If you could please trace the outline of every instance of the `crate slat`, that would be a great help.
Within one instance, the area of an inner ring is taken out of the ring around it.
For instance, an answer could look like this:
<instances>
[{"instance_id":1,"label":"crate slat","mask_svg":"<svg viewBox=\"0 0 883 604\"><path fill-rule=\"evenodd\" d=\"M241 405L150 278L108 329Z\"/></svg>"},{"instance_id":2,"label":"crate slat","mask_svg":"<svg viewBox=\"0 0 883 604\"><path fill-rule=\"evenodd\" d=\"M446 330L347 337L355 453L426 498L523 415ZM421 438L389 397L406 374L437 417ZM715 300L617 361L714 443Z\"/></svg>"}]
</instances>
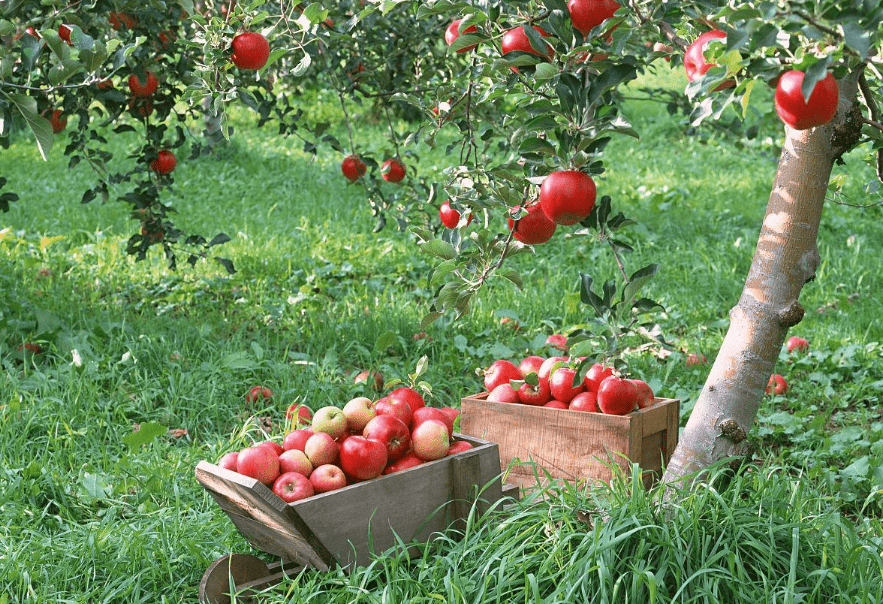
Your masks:
<instances>
[{"instance_id":1,"label":"crate slat","mask_svg":"<svg viewBox=\"0 0 883 604\"><path fill-rule=\"evenodd\" d=\"M554 478L570 480L596 480L609 481L612 475L610 463L625 468L632 462L637 462L645 472L643 481L648 486L658 479L662 465L668 461L677 443L679 414L679 400L656 398L653 405L624 416L620 416L487 401L487 392L461 399L461 429L464 433L498 443L502 467L509 470L506 481L523 485L535 483L537 473L541 478L546 472Z\"/></svg>"}]
</instances>

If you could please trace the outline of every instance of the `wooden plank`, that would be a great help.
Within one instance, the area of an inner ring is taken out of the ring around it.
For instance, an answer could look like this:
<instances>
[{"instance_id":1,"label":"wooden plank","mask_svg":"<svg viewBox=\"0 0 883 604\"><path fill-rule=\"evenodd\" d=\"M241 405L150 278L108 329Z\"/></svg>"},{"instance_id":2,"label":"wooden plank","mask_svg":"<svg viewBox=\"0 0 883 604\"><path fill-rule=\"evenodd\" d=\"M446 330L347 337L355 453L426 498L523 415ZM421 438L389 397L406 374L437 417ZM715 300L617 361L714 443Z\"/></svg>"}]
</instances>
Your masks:
<instances>
[{"instance_id":1,"label":"wooden plank","mask_svg":"<svg viewBox=\"0 0 883 604\"><path fill-rule=\"evenodd\" d=\"M307 564L326 571L334 561L322 542L285 502L259 481L225 469L201 460L196 469L196 478L231 518L246 538L257 548L300 564Z\"/></svg>"},{"instance_id":2,"label":"wooden plank","mask_svg":"<svg viewBox=\"0 0 883 604\"><path fill-rule=\"evenodd\" d=\"M655 447L662 441L666 446L664 457L669 458L677 442L678 400L656 398L654 405L624 416L617 416L486 401L487 392L477 395L463 398L461 402L461 428L463 432L499 443L501 465L509 471L509 476L526 476L525 483L537 483L534 465L540 466L539 473L541 478L546 471L551 477L572 480L587 479L608 481L611 477L611 463L628 469L630 462L642 463L647 457L643 447ZM652 481L654 475L650 473L645 478L646 483Z\"/></svg>"},{"instance_id":3,"label":"wooden plank","mask_svg":"<svg viewBox=\"0 0 883 604\"><path fill-rule=\"evenodd\" d=\"M433 533L444 530L460 513L468 513L468 508L449 505L455 493L451 475L456 463L465 458L475 458L478 467L476 484L484 485L490 482L492 486L480 495L489 502L499 500L502 495L498 449L495 444L457 435L474 443L474 448L457 455L422 464L413 468L290 504L314 533L322 536L323 543L343 567L368 564L372 553L380 552L394 546L398 542L427 541Z\"/></svg>"}]
</instances>

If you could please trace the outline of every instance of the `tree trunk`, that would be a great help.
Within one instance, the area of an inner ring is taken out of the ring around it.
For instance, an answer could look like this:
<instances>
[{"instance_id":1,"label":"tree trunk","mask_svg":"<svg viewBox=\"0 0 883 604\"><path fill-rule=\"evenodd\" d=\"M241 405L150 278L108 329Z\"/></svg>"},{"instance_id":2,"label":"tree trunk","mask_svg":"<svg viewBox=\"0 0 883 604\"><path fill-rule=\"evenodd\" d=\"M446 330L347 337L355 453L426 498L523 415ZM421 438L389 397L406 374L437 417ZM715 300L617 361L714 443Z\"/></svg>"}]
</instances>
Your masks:
<instances>
[{"instance_id":1,"label":"tree trunk","mask_svg":"<svg viewBox=\"0 0 883 604\"><path fill-rule=\"evenodd\" d=\"M817 235L828 185L834 162L858 141L854 133L860 130L855 107L858 73L839 82L840 98L838 114L829 125L799 132L786 126L786 137L754 256L739 302L730 312L730 327L662 480L666 483L684 480L688 485L701 477L700 471L717 461L745 453L747 435L752 425L788 330L802 319L804 310L797 301L804 284L813 279L820 260L817 248Z\"/></svg>"}]
</instances>

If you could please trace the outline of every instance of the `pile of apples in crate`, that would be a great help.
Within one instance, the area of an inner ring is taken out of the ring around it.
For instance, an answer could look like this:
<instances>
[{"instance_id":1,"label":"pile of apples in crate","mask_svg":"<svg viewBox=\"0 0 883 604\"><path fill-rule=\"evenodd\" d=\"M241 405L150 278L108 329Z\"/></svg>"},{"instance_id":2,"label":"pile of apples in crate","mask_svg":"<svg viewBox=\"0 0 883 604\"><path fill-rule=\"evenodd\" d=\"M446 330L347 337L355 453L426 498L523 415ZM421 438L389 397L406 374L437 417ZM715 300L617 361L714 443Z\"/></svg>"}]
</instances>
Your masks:
<instances>
[{"instance_id":1,"label":"pile of apples in crate","mask_svg":"<svg viewBox=\"0 0 883 604\"><path fill-rule=\"evenodd\" d=\"M253 478L272 488L274 493L289 503L356 483L399 471L469 449L472 445L465 441L453 441L453 427L460 409L428 407L420 393L410 387L399 387L376 401L364 396L354 398L341 407L325 406L313 412L305 405L292 405L286 412L294 428L285 434L280 443L273 439L224 455L218 462L219 466Z\"/></svg>"},{"instance_id":2,"label":"pile of apples in crate","mask_svg":"<svg viewBox=\"0 0 883 604\"><path fill-rule=\"evenodd\" d=\"M486 369L484 375L484 384L488 394L487 401L530 405L618 415L624 415L653 404L654 393L647 383L641 380L619 377L613 368L595 362L588 370L583 379L579 379L580 365L585 360L562 356L554 356L546 358L539 356L527 356L517 365L505 359L498 359Z\"/></svg>"}]
</instances>

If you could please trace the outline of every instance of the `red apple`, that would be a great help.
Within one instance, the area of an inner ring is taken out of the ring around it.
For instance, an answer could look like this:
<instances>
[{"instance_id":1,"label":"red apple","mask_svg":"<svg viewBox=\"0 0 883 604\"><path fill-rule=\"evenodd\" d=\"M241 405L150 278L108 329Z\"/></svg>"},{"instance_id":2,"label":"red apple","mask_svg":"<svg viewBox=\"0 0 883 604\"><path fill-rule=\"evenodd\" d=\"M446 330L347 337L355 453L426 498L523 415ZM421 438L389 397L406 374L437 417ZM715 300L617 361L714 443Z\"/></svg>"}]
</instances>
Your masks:
<instances>
[{"instance_id":1,"label":"red apple","mask_svg":"<svg viewBox=\"0 0 883 604\"><path fill-rule=\"evenodd\" d=\"M414 389L407 387L399 387L392 391L387 397L391 400L401 400L407 403L411 409L412 413L418 409L425 406L425 402L421 394Z\"/></svg>"},{"instance_id":2,"label":"red apple","mask_svg":"<svg viewBox=\"0 0 883 604\"><path fill-rule=\"evenodd\" d=\"M766 390L766 394L783 395L787 393L788 387L787 382L783 376L779 374L773 374L770 378Z\"/></svg>"},{"instance_id":3,"label":"red apple","mask_svg":"<svg viewBox=\"0 0 883 604\"><path fill-rule=\"evenodd\" d=\"M347 479L342 469L336 465L330 464L325 464L315 468L309 478L316 493L324 493L342 488L347 485Z\"/></svg>"},{"instance_id":4,"label":"red apple","mask_svg":"<svg viewBox=\"0 0 883 604\"><path fill-rule=\"evenodd\" d=\"M597 400L598 406L603 414L624 415L631 413L637 405L639 396L637 387L628 380L615 376L611 376L604 379L600 384L597 395Z\"/></svg>"},{"instance_id":5,"label":"red apple","mask_svg":"<svg viewBox=\"0 0 883 604\"><path fill-rule=\"evenodd\" d=\"M356 434L361 433L366 424L377 415L374 402L370 399L366 397L355 397L346 403L342 410L347 420L347 430L351 433Z\"/></svg>"},{"instance_id":6,"label":"red apple","mask_svg":"<svg viewBox=\"0 0 883 604\"><path fill-rule=\"evenodd\" d=\"M423 407L414 411L412 422L412 430L417 428L422 422L429 420L435 420L440 421L448 427L449 437L453 439L453 420L442 409L431 407Z\"/></svg>"},{"instance_id":7,"label":"red apple","mask_svg":"<svg viewBox=\"0 0 883 604\"><path fill-rule=\"evenodd\" d=\"M472 444L466 441L462 440L458 440L451 443L447 453L448 456L457 454L470 449L474 447Z\"/></svg>"},{"instance_id":8,"label":"red apple","mask_svg":"<svg viewBox=\"0 0 883 604\"><path fill-rule=\"evenodd\" d=\"M507 384L500 384L490 392L486 400L491 402L508 403L520 403L519 397L517 392L510 384L506 383Z\"/></svg>"},{"instance_id":9,"label":"red apple","mask_svg":"<svg viewBox=\"0 0 883 604\"><path fill-rule=\"evenodd\" d=\"M568 361L568 357L562 356L553 356L544 360L537 373L539 380L549 382L550 376L552 372L553 368L563 366Z\"/></svg>"},{"instance_id":10,"label":"red apple","mask_svg":"<svg viewBox=\"0 0 883 604\"><path fill-rule=\"evenodd\" d=\"M522 375L519 369L508 360L501 359L495 361L485 370L484 379L484 387L489 392L493 391L496 387L502 384L508 384L513 380L522 380Z\"/></svg>"},{"instance_id":11,"label":"red apple","mask_svg":"<svg viewBox=\"0 0 883 604\"><path fill-rule=\"evenodd\" d=\"M279 457L271 448L259 446L243 448L237 457L236 472L255 479L268 486L272 485L279 475Z\"/></svg>"},{"instance_id":12,"label":"red apple","mask_svg":"<svg viewBox=\"0 0 883 604\"><path fill-rule=\"evenodd\" d=\"M597 393L589 391L585 391L578 394L572 399L567 407L569 410L601 413L597 403Z\"/></svg>"},{"instance_id":13,"label":"red apple","mask_svg":"<svg viewBox=\"0 0 883 604\"><path fill-rule=\"evenodd\" d=\"M321 432L327 433L335 439L341 438L346 430L347 426L347 418L342 409L338 407L329 405L321 408L314 413L311 425L311 428L315 434Z\"/></svg>"},{"instance_id":14,"label":"red apple","mask_svg":"<svg viewBox=\"0 0 883 604\"><path fill-rule=\"evenodd\" d=\"M684 63L687 79L691 82L705 75L715 64L706 62L704 54L708 46L716 40L723 40L727 37L726 32L719 30L712 30L702 34L686 49L684 57ZM726 88L735 86L735 82L730 79L717 87L715 90L720 90Z\"/></svg>"},{"instance_id":15,"label":"red apple","mask_svg":"<svg viewBox=\"0 0 883 604\"><path fill-rule=\"evenodd\" d=\"M411 436L408 426L400 419L392 415L379 415L367 423L361 435L384 443L387 449L387 463L395 462L407 453L411 445Z\"/></svg>"},{"instance_id":16,"label":"red apple","mask_svg":"<svg viewBox=\"0 0 883 604\"><path fill-rule=\"evenodd\" d=\"M177 163L176 158L172 151L164 149L157 152L157 156L150 164L150 168L155 172L159 174L168 174L175 170Z\"/></svg>"},{"instance_id":17,"label":"red apple","mask_svg":"<svg viewBox=\"0 0 883 604\"><path fill-rule=\"evenodd\" d=\"M343 441L340 448L340 466L346 475L361 480L369 480L380 476L387 464L387 445L382 441L362 436L350 436Z\"/></svg>"},{"instance_id":18,"label":"red apple","mask_svg":"<svg viewBox=\"0 0 883 604\"><path fill-rule=\"evenodd\" d=\"M389 415L398 419L410 429L413 413L409 404L405 400L399 399L392 399L388 397L384 397L375 402L375 409L378 416L385 415Z\"/></svg>"},{"instance_id":19,"label":"red apple","mask_svg":"<svg viewBox=\"0 0 883 604\"><path fill-rule=\"evenodd\" d=\"M447 426L442 422L435 420L427 420L422 423L413 430L411 435L413 450L416 456L425 461L429 461L442 458L446 456L450 446L450 439Z\"/></svg>"},{"instance_id":20,"label":"red apple","mask_svg":"<svg viewBox=\"0 0 883 604\"><path fill-rule=\"evenodd\" d=\"M551 374L549 380L549 388L553 398L562 402L568 403L578 394L584 390L584 385L582 381L578 381L576 387L573 382L577 379L577 374L576 370L570 367L561 367Z\"/></svg>"},{"instance_id":21,"label":"red apple","mask_svg":"<svg viewBox=\"0 0 883 604\"><path fill-rule=\"evenodd\" d=\"M254 70L259 70L265 65L269 57L270 51L269 41L262 34L255 32L244 32L234 37L231 44L232 50L231 60L239 69Z\"/></svg>"},{"instance_id":22,"label":"red apple","mask_svg":"<svg viewBox=\"0 0 883 604\"><path fill-rule=\"evenodd\" d=\"M569 0L567 6L570 14L573 27L579 31L585 38L597 26L604 22L605 20L613 17L615 12L620 8L620 4L613 0Z\"/></svg>"},{"instance_id":23,"label":"red apple","mask_svg":"<svg viewBox=\"0 0 883 604\"><path fill-rule=\"evenodd\" d=\"M571 225L581 222L590 214L595 205L596 193L595 183L589 175L579 171L565 170L551 173L544 179L540 189L540 206L548 219L558 225Z\"/></svg>"},{"instance_id":24,"label":"red apple","mask_svg":"<svg viewBox=\"0 0 883 604\"><path fill-rule=\"evenodd\" d=\"M639 410L652 405L655 399L654 393L647 383L638 379L630 379L629 381L633 383L637 388L638 396L638 400L637 402Z\"/></svg>"},{"instance_id":25,"label":"red apple","mask_svg":"<svg viewBox=\"0 0 883 604\"><path fill-rule=\"evenodd\" d=\"M384 471L384 475L390 474L414 467L426 463L412 452L408 452L398 460L387 465Z\"/></svg>"},{"instance_id":26,"label":"red apple","mask_svg":"<svg viewBox=\"0 0 883 604\"><path fill-rule=\"evenodd\" d=\"M50 123L55 134L62 132L65 128L68 122L67 117L64 116L62 110L56 108L51 114L49 118Z\"/></svg>"},{"instance_id":27,"label":"red apple","mask_svg":"<svg viewBox=\"0 0 883 604\"><path fill-rule=\"evenodd\" d=\"M342 160L341 169L344 176L349 180L353 182L357 180L360 177L365 175L367 167L357 155L349 155Z\"/></svg>"},{"instance_id":28,"label":"red apple","mask_svg":"<svg viewBox=\"0 0 883 604\"><path fill-rule=\"evenodd\" d=\"M145 79L143 82L137 74L131 74L128 79L128 85L132 93L136 97L147 97L153 95L158 88L159 80L151 71L145 71Z\"/></svg>"},{"instance_id":29,"label":"red apple","mask_svg":"<svg viewBox=\"0 0 883 604\"><path fill-rule=\"evenodd\" d=\"M789 70L781 76L776 87L774 99L775 108L778 115L783 122L795 130L803 130L823 125L831 121L837 112L839 97L838 85L832 74L828 73L825 78L817 82L809 98L805 99L802 90L805 73L797 70Z\"/></svg>"},{"instance_id":30,"label":"red apple","mask_svg":"<svg viewBox=\"0 0 883 604\"><path fill-rule=\"evenodd\" d=\"M286 419L291 420L296 416L296 420L295 422L297 426L306 426L311 425L313 414L312 410L304 404L292 403L286 411Z\"/></svg>"},{"instance_id":31,"label":"red apple","mask_svg":"<svg viewBox=\"0 0 883 604\"><path fill-rule=\"evenodd\" d=\"M381 177L388 182L395 183L401 182L404 179L406 172L404 164L399 160L395 158L386 160L381 168Z\"/></svg>"},{"instance_id":32,"label":"red apple","mask_svg":"<svg viewBox=\"0 0 883 604\"><path fill-rule=\"evenodd\" d=\"M340 446L336 440L329 434L324 432L317 432L308 438L304 445L304 452L314 467L316 467L327 464L332 464L336 462L339 456Z\"/></svg>"},{"instance_id":33,"label":"red apple","mask_svg":"<svg viewBox=\"0 0 883 604\"><path fill-rule=\"evenodd\" d=\"M237 471L236 466L238 456L239 452L238 451L234 452L229 452L222 456L218 462L217 466L233 471Z\"/></svg>"},{"instance_id":34,"label":"red apple","mask_svg":"<svg viewBox=\"0 0 883 604\"><path fill-rule=\"evenodd\" d=\"M72 45L71 38L72 31L73 31L71 26L64 24L59 26L57 33L60 39L61 39L69 45Z\"/></svg>"},{"instance_id":35,"label":"red apple","mask_svg":"<svg viewBox=\"0 0 883 604\"><path fill-rule=\"evenodd\" d=\"M537 245L549 241L556 231L557 225L546 217L537 201L528 206L526 215L515 221L512 216L518 213L519 207L511 208L508 223L510 231L514 231L513 238L526 245Z\"/></svg>"},{"instance_id":36,"label":"red apple","mask_svg":"<svg viewBox=\"0 0 883 604\"><path fill-rule=\"evenodd\" d=\"M460 414L460 409L453 407L447 406L440 409L447 414L450 419L452 425L455 423Z\"/></svg>"},{"instance_id":37,"label":"red apple","mask_svg":"<svg viewBox=\"0 0 883 604\"><path fill-rule=\"evenodd\" d=\"M520 403L527 405L538 406L542 406L549 402L552 397L548 380L540 380L538 384L535 386L525 381L517 390L517 395Z\"/></svg>"},{"instance_id":38,"label":"red apple","mask_svg":"<svg viewBox=\"0 0 883 604\"><path fill-rule=\"evenodd\" d=\"M584 381L587 390L593 392L597 393L601 383L605 378L613 375L613 368L603 366L599 363L595 363L590 368L585 376Z\"/></svg>"},{"instance_id":39,"label":"red apple","mask_svg":"<svg viewBox=\"0 0 883 604\"><path fill-rule=\"evenodd\" d=\"M552 334L546 339L546 344L553 348L561 351L566 352L568 348L566 335L558 334Z\"/></svg>"},{"instance_id":40,"label":"red apple","mask_svg":"<svg viewBox=\"0 0 883 604\"><path fill-rule=\"evenodd\" d=\"M706 355L693 353L694 354L688 354L685 361L685 364L688 368L707 364L707 360L705 356Z\"/></svg>"},{"instance_id":41,"label":"red apple","mask_svg":"<svg viewBox=\"0 0 883 604\"><path fill-rule=\"evenodd\" d=\"M520 26L509 30L504 34L501 45L503 55L516 51L525 52L545 58L550 59L554 53L554 49L548 43L545 50L538 50L534 49L523 27ZM542 37L549 37L548 33L538 26L534 25L533 27ZM513 70L518 71L514 67Z\"/></svg>"},{"instance_id":42,"label":"red apple","mask_svg":"<svg viewBox=\"0 0 883 604\"><path fill-rule=\"evenodd\" d=\"M290 503L310 497L315 494L315 489L309 478L297 472L288 472L280 475L273 484L272 488L273 492L287 503Z\"/></svg>"},{"instance_id":43,"label":"red apple","mask_svg":"<svg viewBox=\"0 0 883 604\"><path fill-rule=\"evenodd\" d=\"M537 355L532 355L527 357L526 357L519 363L518 368L523 378L532 373L538 374L540 368L545 360L545 358Z\"/></svg>"},{"instance_id":44,"label":"red apple","mask_svg":"<svg viewBox=\"0 0 883 604\"><path fill-rule=\"evenodd\" d=\"M801 337L795 336L791 336L787 341L787 349L789 353L795 350L799 352L805 352L809 350L809 342L805 339Z\"/></svg>"},{"instance_id":45,"label":"red apple","mask_svg":"<svg viewBox=\"0 0 883 604\"><path fill-rule=\"evenodd\" d=\"M440 219L444 226L450 229L456 228L459 224L461 216L461 213L457 210L451 207L449 199L441 204L439 212ZM470 213L467 219L467 225L472 222L474 216Z\"/></svg>"},{"instance_id":46,"label":"red apple","mask_svg":"<svg viewBox=\"0 0 883 604\"><path fill-rule=\"evenodd\" d=\"M308 477L313 470L314 466L308 457L303 451L296 449L290 449L285 451L279 456L280 472L285 473L292 472L296 472Z\"/></svg>"},{"instance_id":47,"label":"red apple","mask_svg":"<svg viewBox=\"0 0 883 604\"><path fill-rule=\"evenodd\" d=\"M256 445L257 446L261 446L268 447L278 456L282 454L284 450L281 444L271 440L267 440Z\"/></svg>"},{"instance_id":48,"label":"red apple","mask_svg":"<svg viewBox=\"0 0 883 604\"><path fill-rule=\"evenodd\" d=\"M542 406L547 408L562 409L568 409L569 405L561 401L556 400L552 399L554 400L550 400Z\"/></svg>"},{"instance_id":49,"label":"red apple","mask_svg":"<svg viewBox=\"0 0 883 604\"><path fill-rule=\"evenodd\" d=\"M294 449L304 451L304 447L307 440L314 434L312 430L308 428L304 428L291 431L284 436L282 444L284 450L290 450Z\"/></svg>"},{"instance_id":50,"label":"red apple","mask_svg":"<svg viewBox=\"0 0 883 604\"><path fill-rule=\"evenodd\" d=\"M120 30L124 28L134 28L137 24L137 18L125 12L110 11L108 19L114 30Z\"/></svg>"},{"instance_id":51,"label":"red apple","mask_svg":"<svg viewBox=\"0 0 883 604\"><path fill-rule=\"evenodd\" d=\"M445 40L448 46L452 46L461 33L477 33L477 29L475 25L471 25L462 32L459 31L459 27L462 19L456 19L447 26L445 33ZM457 50L458 53L464 53L474 49L477 45L469 45Z\"/></svg>"},{"instance_id":52,"label":"red apple","mask_svg":"<svg viewBox=\"0 0 883 604\"><path fill-rule=\"evenodd\" d=\"M362 371L356 374L354 378L354 384L367 384L375 390L379 391L383 389L384 381L383 375L378 371L371 369Z\"/></svg>"},{"instance_id":53,"label":"red apple","mask_svg":"<svg viewBox=\"0 0 883 604\"><path fill-rule=\"evenodd\" d=\"M254 386L246 393L245 397L246 403L253 403L262 399L266 400L272 397L272 392L268 387L257 385L259 386Z\"/></svg>"}]
</instances>

